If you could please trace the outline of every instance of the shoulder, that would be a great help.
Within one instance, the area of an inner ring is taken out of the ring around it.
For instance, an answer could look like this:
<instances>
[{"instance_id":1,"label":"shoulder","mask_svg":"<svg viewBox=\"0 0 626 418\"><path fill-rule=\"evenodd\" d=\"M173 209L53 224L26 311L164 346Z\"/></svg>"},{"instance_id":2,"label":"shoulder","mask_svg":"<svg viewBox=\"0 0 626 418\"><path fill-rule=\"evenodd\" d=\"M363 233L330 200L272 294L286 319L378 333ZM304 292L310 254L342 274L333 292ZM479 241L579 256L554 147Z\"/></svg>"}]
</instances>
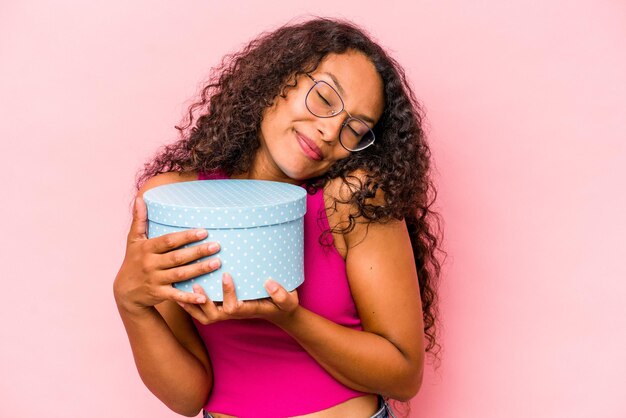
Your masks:
<instances>
[{"instance_id":1,"label":"shoulder","mask_svg":"<svg viewBox=\"0 0 626 418\"><path fill-rule=\"evenodd\" d=\"M178 172L169 172L161 173L149 179L142 185L138 191L138 195L143 195L146 191L158 186L175 183L189 181L198 180L198 173L194 171L191 172L186 172L182 173Z\"/></svg>"},{"instance_id":2,"label":"shoulder","mask_svg":"<svg viewBox=\"0 0 626 418\"><path fill-rule=\"evenodd\" d=\"M340 229L346 231L342 234L346 247L345 252L346 270L351 292L364 330L381 336L396 346L401 353L416 362L421 361L423 350L423 330L422 309L414 255L405 221L392 218L381 220L371 220L362 214L364 206L367 213L378 207L388 205L384 189L375 187L376 179L363 172L355 172L344 180L340 178L331 180L324 191L329 199L337 198L341 202L350 202L337 204L336 216L340 217ZM360 193L361 188L368 188L373 192L364 194L355 199L351 199L355 193ZM353 228L346 228L351 220Z\"/></svg>"},{"instance_id":3,"label":"shoulder","mask_svg":"<svg viewBox=\"0 0 626 418\"><path fill-rule=\"evenodd\" d=\"M356 243L362 239L372 221L368 220L363 213L363 206L373 207L386 205L385 194L383 188L374 188L375 181L363 170L358 170L351 173L344 178L339 177L329 180L324 188L324 196L329 222L331 228L345 229L352 222L354 226L346 230L342 235L343 240L349 248L351 242ZM363 194L363 189L369 189L373 192ZM358 199L354 199L354 194L362 194Z\"/></svg>"},{"instance_id":4,"label":"shoulder","mask_svg":"<svg viewBox=\"0 0 626 418\"><path fill-rule=\"evenodd\" d=\"M376 184L376 180L370 176L365 170L360 169L348 174L345 178L338 177L328 181L324 188L324 194L330 198L347 203L351 200L353 195L359 192L365 188L372 189ZM376 187L374 196L368 196L364 201L365 204L377 206L381 206L385 204L385 196L382 188Z\"/></svg>"}]
</instances>

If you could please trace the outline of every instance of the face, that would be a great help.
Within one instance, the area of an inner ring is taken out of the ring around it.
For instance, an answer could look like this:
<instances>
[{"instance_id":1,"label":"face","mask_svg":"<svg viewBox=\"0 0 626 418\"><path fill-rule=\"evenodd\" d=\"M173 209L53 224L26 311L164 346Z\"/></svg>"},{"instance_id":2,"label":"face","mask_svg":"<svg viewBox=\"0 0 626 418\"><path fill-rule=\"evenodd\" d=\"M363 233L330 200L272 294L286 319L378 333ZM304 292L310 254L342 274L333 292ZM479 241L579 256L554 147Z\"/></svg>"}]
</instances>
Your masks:
<instances>
[{"instance_id":1,"label":"face","mask_svg":"<svg viewBox=\"0 0 626 418\"><path fill-rule=\"evenodd\" d=\"M327 82L337 91L343 100L346 110L333 117L320 118L312 114L305 105L305 97L315 81L305 75L300 76L296 87L285 90L286 98L277 96L273 105L264 111L259 137L260 146L248 177L287 182L297 184L306 179L322 175L336 162L352 154L339 143L339 134L345 120L349 117L348 112L354 117L366 121L371 129L382 115L384 104L383 86L382 79L369 59L360 52L347 52L342 54L329 54L311 75L315 80Z\"/></svg>"}]
</instances>

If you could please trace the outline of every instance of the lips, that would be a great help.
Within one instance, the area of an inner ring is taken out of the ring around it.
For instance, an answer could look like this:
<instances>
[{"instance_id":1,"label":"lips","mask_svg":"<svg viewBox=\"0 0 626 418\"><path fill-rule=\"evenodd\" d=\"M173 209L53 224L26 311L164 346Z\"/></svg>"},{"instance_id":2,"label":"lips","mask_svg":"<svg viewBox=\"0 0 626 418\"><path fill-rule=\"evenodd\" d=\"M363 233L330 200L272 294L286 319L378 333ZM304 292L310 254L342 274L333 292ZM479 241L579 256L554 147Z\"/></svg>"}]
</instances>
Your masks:
<instances>
[{"instance_id":1,"label":"lips","mask_svg":"<svg viewBox=\"0 0 626 418\"><path fill-rule=\"evenodd\" d=\"M303 150L306 155L315 160L322 160L324 156L322 152L318 146L309 138L300 134L300 133L296 132L297 139L299 144Z\"/></svg>"}]
</instances>

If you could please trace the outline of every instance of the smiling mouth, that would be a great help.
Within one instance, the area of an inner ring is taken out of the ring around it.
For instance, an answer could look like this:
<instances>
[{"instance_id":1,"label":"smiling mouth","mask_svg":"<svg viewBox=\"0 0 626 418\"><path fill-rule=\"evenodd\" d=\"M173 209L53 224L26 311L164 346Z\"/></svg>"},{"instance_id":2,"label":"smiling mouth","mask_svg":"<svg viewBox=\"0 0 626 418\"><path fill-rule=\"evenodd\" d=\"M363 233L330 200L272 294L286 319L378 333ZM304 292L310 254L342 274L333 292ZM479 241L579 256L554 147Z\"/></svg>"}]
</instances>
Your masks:
<instances>
[{"instance_id":1,"label":"smiling mouth","mask_svg":"<svg viewBox=\"0 0 626 418\"><path fill-rule=\"evenodd\" d=\"M323 155L320 149L308 138L296 132L297 139L299 144L303 150L306 155L313 159L318 161L323 159Z\"/></svg>"}]
</instances>

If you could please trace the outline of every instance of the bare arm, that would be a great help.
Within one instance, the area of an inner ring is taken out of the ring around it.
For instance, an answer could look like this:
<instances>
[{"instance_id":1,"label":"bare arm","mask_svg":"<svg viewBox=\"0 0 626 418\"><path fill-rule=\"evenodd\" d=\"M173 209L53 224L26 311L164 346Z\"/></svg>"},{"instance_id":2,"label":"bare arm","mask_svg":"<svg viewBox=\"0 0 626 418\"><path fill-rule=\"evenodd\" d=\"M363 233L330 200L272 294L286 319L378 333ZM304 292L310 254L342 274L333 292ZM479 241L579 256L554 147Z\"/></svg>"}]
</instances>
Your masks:
<instances>
[{"instance_id":1,"label":"bare arm","mask_svg":"<svg viewBox=\"0 0 626 418\"><path fill-rule=\"evenodd\" d=\"M363 324L363 331L357 331L341 326L299 306L290 317L278 317L274 322L296 339L331 375L348 387L366 392L378 393L400 400L408 400L416 394L421 384L424 358L422 314L418 283L407 230L404 222L396 221L388 224L371 224L365 238L357 245L348 250L346 261L351 290ZM354 230L352 238L363 238L363 225Z\"/></svg>"},{"instance_id":2,"label":"bare arm","mask_svg":"<svg viewBox=\"0 0 626 418\"><path fill-rule=\"evenodd\" d=\"M387 223L369 223L357 217L355 227L350 233L334 234L335 244L345 257L347 273L351 291L363 326L363 332L341 326L299 306L295 309L291 318L280 317L274 322L291 335L335 378L353 389L385 395L395 399L406 401L415 396L421 385L423 373L424 351L423 317L418 279L410 240L405 222L394 220ZM352 193L351 187L336 179L329 184L325 192L328 198L344 200ZM345 204L336 204L337 212L329 212L329 223L333 225L346 222L350 213L354 213L356 209ZM385 202L383 193L379 190L372 203L381 204Z\"/></svg>"},{"instance_id":3,"label":"bare arm","mask_svg":"<svg viewBox=\"0 0 626 418\"><path fill-rule=\"evenodd\" d=\"M298 302L297 291L288 292L274 281L267 281L265 286L272 299L237 301L234 284L229 274L225 273L223 282L224 300L223 305L216 305L209 301L205 304L184 306L185 310L201 322L206 324L227 319L248 318L263 318L278 325L298 341L307 352L334 377L349 387L366 392L383 394L398 400L408 400L416 394L421 384L424 357L422 309L417 276L409 237L404 221L395 221L384 224L372 224L368 227L361 221L351 233L341 237L347 243L346 264L351 289L363 326L363 331L354 330L337 324L300 306ZM342 207L339 221L347 218L349 208ZM196 293L205 294L200 286L193 286Z\"/></svg>"},{"instance_id":4,"label":"bare arm","mask_svg":"<svg viewBox=\"0 0 626 418\"><path fill-rule=\"evenodd\" d=\"M173 411L186 416L196 416L203 406L209 394L212 383L212 375L207 355L202 356L200 351L192 344L189 349L180 342L156 308L152 307L133 312L126 309L118 304L118 308L128 336L137 368L142 380L148 389Z\"/></svg>"},{"instance_id":5,"label":"bare arm","mask_svg":"<svg viewBox=\"0 0 626 418\"><path fill-rule=\"evenodd\" d=\"M204 346L193 325L191 319L174 301L196 303L198 295L181 292L172 287L171 283L213 270L207 263L195 263L190 266L182 266L186 263L213 253L206 245L171 251L178 246L204 238L195 235L195 231L186 231L148 240L146 236L147 213L144 202L140 197L136 203L127 243L126 256L114 283L113 290L119 312L126 330L138 371L144 383L150 391L175 412L188 416L196 416L203 406L212 386L212 373L209 359ZM173 172L152 178L139 193L139 197L149 188L175 181L184 181L185 178Z\"/></svg>"}]
</instances>

